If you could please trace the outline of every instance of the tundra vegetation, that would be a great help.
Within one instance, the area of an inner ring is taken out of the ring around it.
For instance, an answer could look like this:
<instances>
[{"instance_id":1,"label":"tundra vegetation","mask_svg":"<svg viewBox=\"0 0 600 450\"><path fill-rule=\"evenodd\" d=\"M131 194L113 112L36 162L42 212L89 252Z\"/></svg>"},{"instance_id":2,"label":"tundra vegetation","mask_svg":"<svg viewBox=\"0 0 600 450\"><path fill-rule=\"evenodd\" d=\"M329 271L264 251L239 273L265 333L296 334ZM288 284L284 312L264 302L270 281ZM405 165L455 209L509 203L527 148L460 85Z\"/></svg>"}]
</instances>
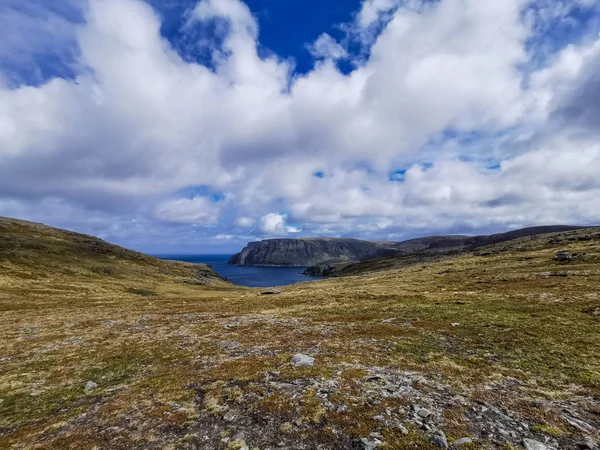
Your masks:
<instances>
[{"instance_id":1,"label":"tundra vegetation","mask_svg":"<svg viewBox=\"0 0 600 450\"><path fill-rule=\"evenodd\" d=\"M464 448L471 449L595 448L600 420L600 229L585 229L515 239L431 261L373 268L377 271L284 287L279 294L261 295L264 291L230 285L205 266L163 261L113 246L94 238L21 221L0 218L0 448L47 449L240 449L244 448L337 449L357 448L408 449ZM556 260L557 251L569 252L569 258Z\"/></svg>"}]
</instances>

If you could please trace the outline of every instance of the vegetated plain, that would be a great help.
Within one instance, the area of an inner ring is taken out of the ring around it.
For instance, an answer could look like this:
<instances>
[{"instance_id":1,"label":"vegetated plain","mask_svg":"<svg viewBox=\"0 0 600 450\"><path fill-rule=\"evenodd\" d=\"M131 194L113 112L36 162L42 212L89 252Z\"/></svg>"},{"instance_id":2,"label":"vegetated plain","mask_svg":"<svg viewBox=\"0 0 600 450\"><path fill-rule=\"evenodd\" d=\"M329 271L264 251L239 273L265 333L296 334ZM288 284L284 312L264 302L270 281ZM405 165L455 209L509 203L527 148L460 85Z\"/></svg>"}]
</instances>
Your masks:
<instances>
[{"instance_id":1,"label":"vegetated plain","mask_svg":"<svg viewBox=\"0 0 600 450\"><path fill-rule=\"evenodd\" d=\"M335 448L433 449L462 442L461 448L506 449L528 447L534 440L548 448L594 448L600 421L600 229L586 229L517 239L435 261L286 287L279 295L261 295L261 290L237 287L224 282L206 266L164 261L115 247L96 239L21 221L0 218L0 448L79 449L146 449ZM294 366L290 360L297 352L314 358L313 366ZM554 261L555 252L563 249L582 255L567 262Z\"/></svg>"}]
</instances>

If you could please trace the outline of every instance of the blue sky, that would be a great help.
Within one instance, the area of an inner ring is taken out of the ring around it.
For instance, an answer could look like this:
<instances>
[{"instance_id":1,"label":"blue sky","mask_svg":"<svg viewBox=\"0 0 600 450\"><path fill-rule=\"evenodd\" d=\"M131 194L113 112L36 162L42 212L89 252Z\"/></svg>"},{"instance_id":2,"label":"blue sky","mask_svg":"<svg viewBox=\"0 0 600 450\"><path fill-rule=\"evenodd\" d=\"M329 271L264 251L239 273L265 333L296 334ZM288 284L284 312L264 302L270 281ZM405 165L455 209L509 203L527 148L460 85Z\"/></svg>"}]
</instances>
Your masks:
<instances>
[{"instance_id":1,"label":"blue sky","mask_svg":"<svg viewBox=\"0 0 600 450\"><path fill-rule=\"evenodd\" d=\"M273 237L336 236L396 240L437 233L485 233L538 224L596 224L600 222L600 148L598 137L600 118L600 2L595 0L370 0L318 2L314 0L147 0L5 0L0 6L0 26L6 36L0 43L0 215L18 217L94 234L120 244L153 253L224 253L236 251L251 240Z\"/></svg>"}]
</instances>

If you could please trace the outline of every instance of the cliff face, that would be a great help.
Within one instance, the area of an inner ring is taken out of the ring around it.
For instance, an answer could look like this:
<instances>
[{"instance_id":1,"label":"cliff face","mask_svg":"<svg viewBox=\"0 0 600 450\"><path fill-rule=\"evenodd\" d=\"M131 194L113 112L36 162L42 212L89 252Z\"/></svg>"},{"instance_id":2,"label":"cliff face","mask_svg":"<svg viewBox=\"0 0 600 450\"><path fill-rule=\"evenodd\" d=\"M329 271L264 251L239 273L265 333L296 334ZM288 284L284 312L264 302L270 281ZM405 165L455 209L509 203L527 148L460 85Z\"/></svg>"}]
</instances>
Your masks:
<instances>
[{"instance_id":1,"label":"cliff face","mask_svg":"<svg viewBox=\"0 0 600 450\"><path fill-rule=\"evenodd\" d=\"M249 243L241 252L230 258L229 265L303 267L330 260L353 261L359 261L380 256L386 256L396 252L392 244L381 242L375 242L352 239L312 238L304 239L272 239Z\"/></svg>"}]
</instances>

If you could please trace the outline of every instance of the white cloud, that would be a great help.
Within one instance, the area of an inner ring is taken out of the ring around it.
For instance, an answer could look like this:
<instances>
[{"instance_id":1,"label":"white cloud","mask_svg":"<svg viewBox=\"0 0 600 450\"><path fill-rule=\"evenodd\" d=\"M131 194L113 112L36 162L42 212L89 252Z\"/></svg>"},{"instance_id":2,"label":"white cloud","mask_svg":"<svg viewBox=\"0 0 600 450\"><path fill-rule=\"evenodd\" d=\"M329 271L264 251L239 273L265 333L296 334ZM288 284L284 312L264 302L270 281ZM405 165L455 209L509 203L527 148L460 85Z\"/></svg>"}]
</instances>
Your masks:
<instances>
[{"instance_id":1,"label":"white cloud","mask_svg":"<svg viewBox=\"0 0 600 450\"><path fill-rule=\"evenodd\" d=\"M334 60L344 59L347 55L346 50L332 37L326 33L322 33L315 42L307 47L314 58L322 58Z\"/></svg>"},{"instance_id":2,"label":"white cloud","mask_svg":"<svg viewBox=\"0 0 600 450\"><path fill-rule=\"evenodd\" d=\"M301 231L301 230L295 227L286 225L287 215L283 214L275 213L269 213L261 218L260 225L260 231L268 235L285 235L289 233L297 233Z\"/></svg>"},{"instance_id":3,"label":"white cloud","mask_svg":"<svg viewBox=\"0 0 600 450\"><path fill-rule=\"evenodd\" d=\"M598 37L581 40L554 55L547 67L535 67L528 41L552 18L565 16L567 9L542 9L523 17L530 2L523 0L443 0L439 2L366 0L350 27L359 36L381 26L384 31L361 42L368 50L351 73L341 72L334 61L348 56L344 44L323 33L309 48L319 60L311 72L294 75L291 62L259 52L259 25L247 5L237 0L201 0L189 15L186 31L217 20L228 22L212 52L211 68L184 60L160 34L160 16L142 0L90 0L85 24L52 26L43 33L77 44L77 80L53 79L37 87L0 85L0 214L33 215L31 205L59 202L66 211L86 210L80 215L117 216L159 229L164 222L214 227L214 235L231 236L258 223L256 232L270 235L303 234L352 234L383 238L407 233L502 227L539 223L600 221L600 208L590 208L599 190L591 174L600 170L594 125L597 115ZM204 186L227 199L215 204L207 195L183 200L175 194L188 186ZM0 48L0 56L42 45L35 38L26 44ZM400 181L390 181L389 173L400 168L406 170ZM51 221L59 220L45 208Z\"/></svg>"},{"instance_id":4,"label":"white cloud","mask_svg":"<svg viewBox=\"0 0 600 450\"><path fill-rule=\"evenodd\" d=\"M237 226L245 228L253 226L255 222L255 220L249 217L241 217L237 219L235 223Z\"/></svg>"},{"instance_id":5,"label":"white cloud","mask_svg":"<svg viewBox=\"0 0 600 450\"><path fill-rule=\"evenodd\" d=\"M196 197L191 199L186 198L171 200L163 203L158 206L156 215L161 220L169 222L186 223L198 225L217 225L220 208L209 200L203 197Z\"/></svg>"}]
</instances>

